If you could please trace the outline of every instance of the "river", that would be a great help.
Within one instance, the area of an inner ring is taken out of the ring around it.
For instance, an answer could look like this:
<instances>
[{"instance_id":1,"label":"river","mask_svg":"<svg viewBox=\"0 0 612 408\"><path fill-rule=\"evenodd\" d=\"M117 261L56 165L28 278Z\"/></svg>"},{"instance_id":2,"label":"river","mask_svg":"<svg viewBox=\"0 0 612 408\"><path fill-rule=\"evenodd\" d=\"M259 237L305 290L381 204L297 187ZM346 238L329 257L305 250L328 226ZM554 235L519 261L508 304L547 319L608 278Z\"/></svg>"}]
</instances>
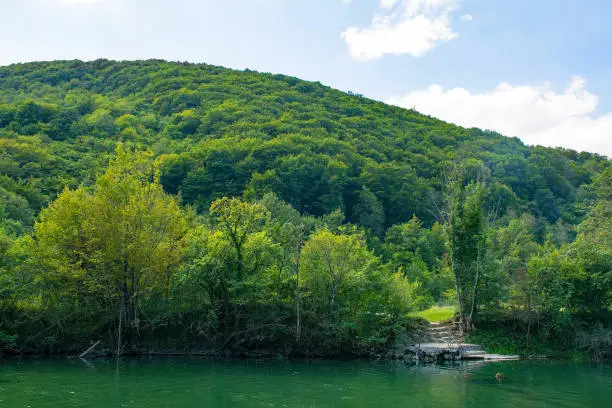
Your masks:
<instances>
[{"instance_id":1,"label":"river","mask_svg":"<svg viewBox=\"0 0 612 408\"><path fill-rule=\"evenodd\" d=\"M124 360L117 364L112 360L98 360L84 363L79 360L5 360L0 363L0 407L22 408L78 407L82 408L137 407L149 408L166 407L353 407L497 407L538 407L612 407L612 366L545 361L521 361L428 366L407 365L399 363L347 362L328 361L296 362L216 361L193 359L152 359ZM500 383L495 380L496 372L503 372L505 379Z\"/></svg>"}]
</instances>

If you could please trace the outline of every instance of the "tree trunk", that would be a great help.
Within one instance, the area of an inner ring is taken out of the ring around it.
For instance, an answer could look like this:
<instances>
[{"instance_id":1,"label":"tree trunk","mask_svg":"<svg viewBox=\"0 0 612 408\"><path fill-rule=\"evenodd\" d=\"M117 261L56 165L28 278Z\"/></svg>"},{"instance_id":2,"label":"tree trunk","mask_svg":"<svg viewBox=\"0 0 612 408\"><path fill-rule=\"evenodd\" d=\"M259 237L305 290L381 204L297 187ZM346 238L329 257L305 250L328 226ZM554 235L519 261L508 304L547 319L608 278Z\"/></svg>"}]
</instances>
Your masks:
<instances>
[{"instance_id":1,"label":"tree trunk","mask_svg":"<svg viewBox=\"0 0 612 408\"><path fill-rule=\"evenodd\" d=\"M531 300L531 296L532 295L528 294L528 313L527 324L528 324L526 336L526 350L529 350L530 344L530 334L532 315Z\"/></svg>"},{"instance_id":2,"label":"tree trunk","mask_svg":"<svg viewBox=\"0 0 612 408\"><path fill-rule=\"evenodd\" d=\"M121 353L122 343L122 326L124 309L123 304L123 299L121 302L119 317L118 331L117 350L116 354L118 358L119 357Z\"/></svg>"},{"instance_id":3,"label":"tree trunk","mask_svg":"<svg viewBox=\"0 0 612 408\"><path fill-rule=\"evenodd\" d=\"M300 227L297 232L300 234L298 238L296 258L296 342L299 346L301 334L301 305L300 278L300 266L301 250L303 243L303 237L302 232Z\"/></svg>"},{"instance_id":4,"label":"tree trunk","mask_svg":"<svg viewBox=\"0 0 612 408\"><path fill-rule=\"evenodd\" d=\"M478 254L476 264L476 270L472 292L471 303L468 320L467 329L467 333L469 333L474 329L473 320L473 314L475 309L475 305L477 288L479 277L480 266L481 250L480 245L478 248Z\"/></svg>"},{"instance_id":5,"label":"tree trunk","mask_svg":"<svg viewBox=\"0 0 612 408\"><path fill-rule=\"evenodd\" d=\"M299 266L300 262L299 257L299 253L297 258L296 283L296 343L299 344L301 335L301 297L299 275Z\"/></svg>"},{"instance_id":6,"label":"tree trunk","mask_svg":"<svg viewBox=\"0 0 612 408\"><path fill-rule=\"evenodd\" d=\"M240 245L236 244L237 260L237 277L239 280L242 279L243 271L243 265L244 267L243 260L242 248Z\"/></svg>"},{"instance_id":7,"label":"tree trunk","mask_svg":"<svg viewBox=\"0 0 612 408\"><path fill-rule=\"evenodd\" d=\"M471 314L469 315L465 318L462 330L463 334L470 334L473 330L474 327Z\"/></svg>"},{"instance_id":8,"label":"tree trunk","mask_svg":"<svg viewBox=\"0 0 612 408\"><path fill-rule=\"evenodd\" d=\"M296 343L298 344L300 343L301 329L301 319L300 310L301 304L300 300L300 296L298 293L298 296L296 308Z\"/></svg>"},{"instance_id":9,"label":"tree trunk","mask_svg":"<svg viewBox=\"0 0 612 408\"><path fill-rule=\"evenodd\" d=\"M457 272L455 263L451 256L451 268L453 272L457 299L457 304L459 316L459 328L462 335L464 329L463 325L465 320L464 315L464 311L462 299L462 294L459 283L460 279Z\"/></svg>"},{"instance_id":10,"label":"tree trunk","mask_svg":"<svg viewBox=\"0 0 612 408\"><path fill-rule=\"evenodd\" d=\"M336 289L336 284L332 283L332 287L331 288L332 292L330 302L330 314L333 314L337 287Z\"/></svg>"}]
</instances>

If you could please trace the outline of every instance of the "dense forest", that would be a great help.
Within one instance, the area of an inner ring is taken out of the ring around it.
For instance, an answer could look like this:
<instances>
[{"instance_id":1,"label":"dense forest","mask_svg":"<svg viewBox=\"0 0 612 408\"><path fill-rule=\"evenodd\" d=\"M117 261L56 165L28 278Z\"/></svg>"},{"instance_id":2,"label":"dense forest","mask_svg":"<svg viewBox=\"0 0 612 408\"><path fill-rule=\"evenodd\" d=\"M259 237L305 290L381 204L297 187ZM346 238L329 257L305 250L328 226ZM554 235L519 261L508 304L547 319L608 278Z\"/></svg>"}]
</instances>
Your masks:
<instances>
[{"instance_id":1,"label":"dense forest","mask_svg":"<svg viewBox=\"0 0 612 408\"><path fill-rule=\"evenodd\" d=\"M612 335L609 327L612 296L612 167L606 156L558 148L533 147L491 131L462 128L418 113L287 76L232 70L209 65L152 61L118 62L101 60L30 63L0 67L0 353L67 353L84 349L91 341L102 340L106 348L116 353L204 350L236 352L264 350L283 355L378 355L414 331L420 322L411 314L437 304L457 305L457 321L464 332L498 346L530 354L552 349L609 357Z\"/></svg>"}]
</instances>

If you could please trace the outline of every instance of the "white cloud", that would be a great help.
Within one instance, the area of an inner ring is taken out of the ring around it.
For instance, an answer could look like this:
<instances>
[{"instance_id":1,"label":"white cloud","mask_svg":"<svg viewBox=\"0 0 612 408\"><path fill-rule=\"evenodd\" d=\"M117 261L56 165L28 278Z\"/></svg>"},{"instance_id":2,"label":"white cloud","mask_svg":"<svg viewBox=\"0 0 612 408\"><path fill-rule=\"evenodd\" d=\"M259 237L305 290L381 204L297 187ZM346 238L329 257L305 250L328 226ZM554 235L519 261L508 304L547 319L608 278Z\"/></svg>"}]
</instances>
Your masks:
<instances>
[{"instance_id":1,"label":"white cloud","mask_svg":"<svg viewBox=\"0 0 612 408\"><path fill-rule=\"evenodd\" d=\"M470 14L465 14L461 16L460 19L464 21L471 21L473 20L473 16Z\"/></svg>"},{"instance_id":2,"label":"white cloud","mask_svg":"<svg viewBox=\"0 0 612 408\"><path fill-rule=\"evenodd\" d=\"M581 77L573 77L571 84L561 93L554 91L549 83L537 85L522 85L514 86L503 82L492 91L480 93L472 93L463 88L444 89L438 85L432 85L423 90L412 91L406 95L389 99L388 103L409 108L467 127L478 127L497 131L508 136L517 136L526 143L533 145L557 146L599 153L612 157L612 112L601 114L595 114L598 103L598 96L586 90L586 80Z\"/></svg>"},{"instance_id":3,"label":"white cloud","mask_svg":"<svg viewBox=\"0 0 612 408\"><path fill-rule=\"evenodd\" d=\"M348 45L350 55L354 58L360 60L367 60L379 58L387 54L399 55L408 54L418 57L435 47L438 42L451 40L457 36L450 26L449 16L457 7L459 0L379 0L379 6L383 13L374 15L371 25L365 28L350 27L340 35Z\"/></svg>"}]
</instances>

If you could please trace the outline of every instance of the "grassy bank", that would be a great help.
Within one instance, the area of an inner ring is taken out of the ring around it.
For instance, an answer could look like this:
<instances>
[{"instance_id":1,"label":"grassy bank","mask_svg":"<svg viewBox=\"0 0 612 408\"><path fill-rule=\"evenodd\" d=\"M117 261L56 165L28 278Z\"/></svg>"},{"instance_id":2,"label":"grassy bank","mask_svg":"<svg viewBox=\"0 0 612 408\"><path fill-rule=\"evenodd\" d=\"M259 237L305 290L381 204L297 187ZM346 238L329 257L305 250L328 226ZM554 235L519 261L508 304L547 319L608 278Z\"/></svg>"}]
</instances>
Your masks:
<instances>
[{"instance_id":1,"label":"grassy bank","mask_svg":"<svg viewBox=\"0 0 612 408\"><path fill-rule=\"evenodd\" d=\"M455 312L455 306L434 306L425 310L417 312L411 313L410 316L415 317L420 317L430 322L439 322L444 321L450 319L454 316Z\"/></svg>"}]
</instances>

